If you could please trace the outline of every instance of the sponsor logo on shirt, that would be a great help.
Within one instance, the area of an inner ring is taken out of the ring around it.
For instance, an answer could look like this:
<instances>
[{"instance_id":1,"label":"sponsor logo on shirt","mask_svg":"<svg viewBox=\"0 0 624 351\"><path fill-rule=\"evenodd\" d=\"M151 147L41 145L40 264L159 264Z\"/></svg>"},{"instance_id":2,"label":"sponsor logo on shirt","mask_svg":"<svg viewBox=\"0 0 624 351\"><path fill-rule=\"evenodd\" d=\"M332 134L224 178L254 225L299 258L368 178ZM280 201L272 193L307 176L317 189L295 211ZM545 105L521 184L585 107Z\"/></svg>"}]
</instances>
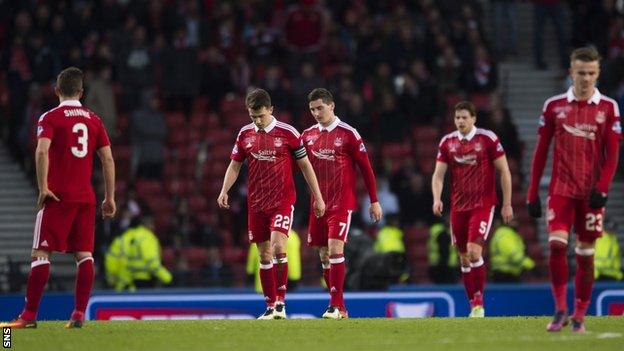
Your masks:
<instances>
[{"instance_id":1,"label":"sponsor logo on shirt","mask_svg":"<svg viewBox=\"0 0 624 351\"><path fill-rule=\"evenodd\" d=\"M312 149L312 153L316 158L329 161L335 161L335 150L331 149L320 149L317 151Z\"/></svg>"},{"instance_id":2,"label":"sponsor logo on shirt","mask_svg":"<svg viewBox=\"0 0 624 351\"><path fill-rule=\"evenodd\" d=\"M252 152L250 154L255 158L260 161L263 161L276 162L276 151L274 150L260 150L256 153Z\"/></svg>"},{"instance_id":3,"label":"sponsor logo on shirt","mask_svg":"<svg viewBox=\"0 0 624 351\"><path fill-rule=\"evenodd\" d=\"M585 138L589 140L595 140L596 136L594 135L597 130L597 126L589 124L578 124L578 123L573 126L570 126L566 124L563 124L563 128L569 133L575 136Z\"/></svg>"},{"instance_id":4,"label":"sponsor logo on shirt","mask_svg":"<svg viewBox=\"0 0 624 351\"><path fill-rule=\"evenodd\" d=\"M274 143L275 147L281 147L283 144L283 142L281 138L275 138Z\"/></svg>"},{"instance_id":5,"label":"sponsor logo on shirt","mask_svg":"<svg viewBox=\"0 0 624 351\"><path fill-rule=\"evenodd\" d=\"M595 119L598 124L600 124L604 123L606 119L605 112L603 111L598 111L598 113L596 115Z\"/></svg>"},{"instance_id":6,"label":"sponsor logo on shirt","mask_svg":"<svg viewBox=\"0 0 624 351\"><path fill-rule=\"evenodd\" d=\"M477 164L477 156L473 154L468 154L470 155L465 155L460 157L458 156L454 156L454 158L456 162L461 164L473 166Z\"/></svg>"}]
</instances>

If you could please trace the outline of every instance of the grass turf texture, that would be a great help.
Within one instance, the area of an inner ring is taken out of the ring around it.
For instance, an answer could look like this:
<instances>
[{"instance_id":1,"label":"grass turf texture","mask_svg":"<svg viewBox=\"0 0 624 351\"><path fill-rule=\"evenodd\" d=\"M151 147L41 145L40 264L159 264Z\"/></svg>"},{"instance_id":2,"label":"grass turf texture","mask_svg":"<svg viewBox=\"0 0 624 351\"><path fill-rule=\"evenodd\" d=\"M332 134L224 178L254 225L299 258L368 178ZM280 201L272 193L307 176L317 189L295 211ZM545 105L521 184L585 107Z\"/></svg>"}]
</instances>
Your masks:
<instances>
[{"instance_id":1,"label":"grass turf texture","mask_svg":"<svg viewBox=\"0 0 624 351\"><path fill-rule=\"evenodd\" d=\"M110 350L277 350L336 350L340 351L359 350L477 350L481 351L496 350L564 350L568 351L579 350L624 350L624 317L588 317L586 323L588 331L585 335L572 333L569 326L559 333L547 333L544 328L550 319L543 317L516 317L475 319L461 318L395 319L303 320L281 320L267 321L245 320L161 321L87 321L82 329L65 330L63 321L39 322L37 329L12 331L12 350L82 350L87 351Z\"/></svg>"}]
</instances>

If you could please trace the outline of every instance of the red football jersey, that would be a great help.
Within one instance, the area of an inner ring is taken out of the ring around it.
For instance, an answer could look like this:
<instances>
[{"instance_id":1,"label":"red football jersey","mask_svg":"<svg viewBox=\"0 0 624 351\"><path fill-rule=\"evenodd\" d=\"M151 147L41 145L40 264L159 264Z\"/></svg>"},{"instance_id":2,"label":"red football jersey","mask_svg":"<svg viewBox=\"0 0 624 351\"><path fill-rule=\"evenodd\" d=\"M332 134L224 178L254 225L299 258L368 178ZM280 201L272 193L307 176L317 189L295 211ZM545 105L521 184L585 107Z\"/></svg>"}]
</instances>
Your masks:
<instances>
[{"instance_id":1,"label":"red football jersey","mask_svg":"<svg viewBox=\"0 0 624 351\"><path fill-rule=\"evenodd\" d=\"M364 143L356 129L341 121L337 117L332 124L325 128L318 124L306 129L301 136L315 172L323 198L326 204L326 211L343 210L353 210L357 208L356 193L355 167L357 163L361 170L372 202L377 202L375 179Z\"/></svg>"},{"instance_id":2,"label":"red football jersey","mask_svg":"<svg viewBox=\"0 0 624 351\"><path fill-rule=\"evenodd\" d=\"M289 207L295 204L296 195L292 172L293 172L293 158L298 159L305 157L305 148L301 145L300 135L295 128L285 123L279 122L274 117L272 122L263 130L258 129L253 123L246 125L240 130L230 157L234 161L243 162L247 159L249 168L248 183L248 201L249 209L253 212L259 212L274 209L280 207Z\"/></svg>"},{"instance_id":3,"label":"red football jersey","mask_svg":"<svg viewBox=\"0 0 624 351\"><path fill-rule=\"evenodd\" d=\"M37 130L37 138L47 138L51 140L49 152L48 181L48 188L64 202L85 203L95 203L95 195L91 183L94 153L99 149L110 144L106 131L99 117L76 100L65 100L57 107L45 113L39 118Z\"/></svg>"},{"instance_id":4,"label":"red football jersey","mask_svg":"<svg viewBox=\"0 0 624 351\"><path fill-rule=\"evenodd\" d=\"M496 134L488 130L474 127L468 135L464 136L457 131L448 134L440 141L437 161L447 163L450 170L451 192L451 210L456 211L466 211L477 208L493 206L497 203L495 168L493 161L506 154Z\"/></svg>"},{"instance_id":5,"label":"red football jersey","mask_svg":"<svg viewBox=\"0 0 624 351\"><path fill-rule=\"evenodd\" d=\"M538 129L539 139L532 167L528 201L532 201L536 198L540 180L545 164L549 146L553 136L555 140L554 146L552 175L549 190L549 194L573 198L587 198L594 188L602 192L607 192L617 164L617 153L621 132L620 118L617 102L601 94L597 89L592 97L587 101L578 101L570 88L566 93L552 97L545 102Z\"/></svg>"}]
</instances>

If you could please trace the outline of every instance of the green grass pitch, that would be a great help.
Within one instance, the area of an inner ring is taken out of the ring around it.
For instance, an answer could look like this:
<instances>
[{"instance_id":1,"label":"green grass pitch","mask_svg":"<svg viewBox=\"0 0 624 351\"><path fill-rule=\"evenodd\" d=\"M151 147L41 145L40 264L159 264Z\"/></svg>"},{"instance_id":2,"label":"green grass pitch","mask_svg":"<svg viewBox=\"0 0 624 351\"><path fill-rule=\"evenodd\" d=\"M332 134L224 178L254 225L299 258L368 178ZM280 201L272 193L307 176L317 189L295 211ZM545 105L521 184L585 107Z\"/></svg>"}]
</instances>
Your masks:
<instances>
[{"instance_id":1,"label":"green grass pitch","mask_svg":"<svg viewBox=\"0 0 624 351\"><path fill-rule=\"evenodd\" d=\"M584 334L573 334L569 327L558 333L547 333L544 328L550 318L543 317L515 317L474 319L462 318L396 319L302 320L281 320L267 321L245 320L161 321L109 321L87 322L82 329L65 330L63 321L40 322L38 329L24 330L13 330L11 350L77 350L88 351L111 350L119 351L126 350L291 350L295 351L312 350L316 351L329 350L339 351L388 350L477 350L481 351L496 350L597 351L624 350L624 317L588 317L586 324L588 332Z\"/></svg>"}]
</instances>

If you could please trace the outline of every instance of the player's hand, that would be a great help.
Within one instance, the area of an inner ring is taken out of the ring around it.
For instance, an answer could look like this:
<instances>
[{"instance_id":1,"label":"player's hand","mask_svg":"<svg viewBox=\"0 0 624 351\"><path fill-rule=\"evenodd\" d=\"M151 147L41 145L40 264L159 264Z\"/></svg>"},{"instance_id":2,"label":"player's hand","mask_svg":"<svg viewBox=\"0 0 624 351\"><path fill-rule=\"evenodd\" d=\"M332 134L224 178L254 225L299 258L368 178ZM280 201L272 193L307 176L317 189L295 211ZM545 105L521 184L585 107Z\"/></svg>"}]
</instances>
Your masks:
<instances>
[{"instance_id":1,"label":"player's hand","mask_svg":"<svg viewBox=\"0 0 624 351\"><path fill-rule=\"evenodd\" d=\"M230 207L230 205L228 203L228 194L226 193L220 193L217 200L218 206L223 209L229 209Z\"/></svg>"},{"instance_id":2,"label":"player's hand","mask_svg":"<svg viewBox=\"0 0 624 351\"><path fill-rule=\"evenodd\" d=\"M589 207L593 209L598 209L604 207L605 207L608 197L606 193L597 192L595 189L590 195L589 200Z\"/></svg>"},{"instance_id":3,"label":"player's hand","mask_svg":"<svg viewBox=\"0 0 624 351\"><path fill-rule=\"evenodd\" d=\"M441 217L442 215L443 209L443 205L442 201L434 201L432 209L434 214L435 215Z\"/></svg>"},{"instance_id":4,"label":"player's hand","mask_svg":"<svg viewBox=\"0 0 624 351\"><path fill-rule=\"evenodd\" d=\"M52 192L48 189L44 189L43 191L40 191L37 202L37 207L39 210L42 209L45 203L48 199L52 199L56 201L60 201L58 197Z\"/></svg>"},{"instance_id":5,"label":"player's hand","mask_svg":"<svg viewBox=\"0 0 624 351\"><path fill-rule=\"evenodd\" d=\"M315 216L318 218L323 216L325 212L326 208L326 206L324 200L321 198L314 200L314 204L313 204Z\"/></svg>"},{"instance_id":6,"label":"player's hand","mask_svg":"<svg viewBox=\"0 0 624 351\"><path fill-rule=\"evenodd\" d=\"M535 201L527 203L527 208L529 213L531 217L536 218L541 218L542 214L541 202L539 198L538 197Z\"/></svg>"},{"instance_id":7,"label":"player's hand","mask_svg":"<svg viewBox=\"0 0 624 351\"><path fill-rule=\"evenodd\" d=\"M513 219L514 216L513 211L511 204L506 204L508 205L503 205L501 209L501 215L503 220L505 224L509 224Z\"/></svg>"},{"instance_id":8,"label":"player's hand","mask_svg":"<svg viewBox=\"0 0 624 351\"><path fill-rule=\"evenodd\" d=\"M106 219L107 218L113 218L116 212L116 204L114 200L112 199L104 199L101 206L102 212L102 217Z\"/></svg>"},{"instance_id":9,"label":"player's hand","mask_svg":"<svg viewBox=\"0 0 624 351\"><path fill-rule=\"evenodd\" d=\"M370 204L369 213L371 220L375 223L377 223L382 219L383 213L381 206L380 206L379 202L375 202Z\"/></svg>"}]
</instances>

